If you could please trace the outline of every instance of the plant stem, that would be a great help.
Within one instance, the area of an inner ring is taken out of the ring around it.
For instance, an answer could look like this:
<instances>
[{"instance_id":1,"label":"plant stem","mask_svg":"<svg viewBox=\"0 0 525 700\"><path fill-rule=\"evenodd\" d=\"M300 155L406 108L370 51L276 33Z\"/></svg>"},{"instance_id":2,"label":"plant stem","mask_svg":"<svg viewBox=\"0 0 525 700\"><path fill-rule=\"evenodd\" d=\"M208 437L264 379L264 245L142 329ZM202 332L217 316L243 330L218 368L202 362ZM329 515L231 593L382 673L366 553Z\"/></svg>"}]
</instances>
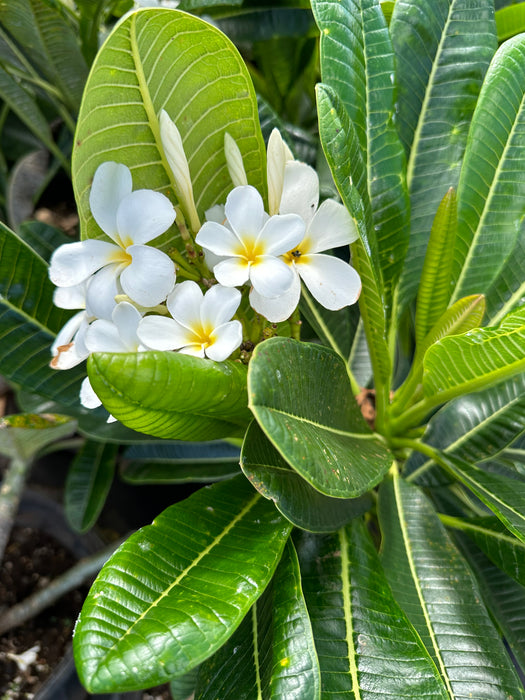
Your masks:
<instances>
[{"instance_id":1,"label":"plant stem","mask_svg":"<svg viewBox=\"0 0 525 700\"><path fill-rule=\"evenodd\" d=\"M6 471L0 492L0 563L3 559L4 553L12 528L14 518L16 514L29 469L31 464L31 460L25 460L17 457L12 459L10 464Z\"/></svg>"},{"instance_id":2,"label":"plant stem","mask_svg":"<svg viewBox=\"0 0 525 700\"><path fill-rule=\"evenodd\" d=\"M126 538L113 543L95 554L82 559L74 566L51 582L47 587L33 594L7 611L0 620L0 635L32 618L57 601L60 597L79 586L88 579L96 575L116 549Z\"/></svg>"}]
</instances>

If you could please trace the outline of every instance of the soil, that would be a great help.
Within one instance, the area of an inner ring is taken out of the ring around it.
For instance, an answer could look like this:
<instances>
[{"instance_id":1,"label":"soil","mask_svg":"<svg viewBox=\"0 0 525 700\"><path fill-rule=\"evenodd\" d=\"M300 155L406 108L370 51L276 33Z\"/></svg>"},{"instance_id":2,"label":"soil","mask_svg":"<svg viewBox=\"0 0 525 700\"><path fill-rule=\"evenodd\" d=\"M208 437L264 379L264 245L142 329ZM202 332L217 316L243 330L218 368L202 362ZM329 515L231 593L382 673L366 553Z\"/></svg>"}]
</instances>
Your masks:
<instances>
[{"instance_id":1,"label":"soil","mask_svg":"<svg viewBox=\"0 0 525 700\"><path fill-rule=\"evenodd\" d=\"M32 697L64 655L71 642L72 629L88 589L84 587L67 594L55 605L49 608L33 619L0 637L0 700L26 700ZM32 593L46 586L49 581L65 571L75 563L75 559L62 545L49 535L28 527L15 527L6 550L4 561L0 571L0 606L7 607L19 602ZM35 647L34 659L25 670L23 662L14 659Z\"/></svg>"}]
</instances>

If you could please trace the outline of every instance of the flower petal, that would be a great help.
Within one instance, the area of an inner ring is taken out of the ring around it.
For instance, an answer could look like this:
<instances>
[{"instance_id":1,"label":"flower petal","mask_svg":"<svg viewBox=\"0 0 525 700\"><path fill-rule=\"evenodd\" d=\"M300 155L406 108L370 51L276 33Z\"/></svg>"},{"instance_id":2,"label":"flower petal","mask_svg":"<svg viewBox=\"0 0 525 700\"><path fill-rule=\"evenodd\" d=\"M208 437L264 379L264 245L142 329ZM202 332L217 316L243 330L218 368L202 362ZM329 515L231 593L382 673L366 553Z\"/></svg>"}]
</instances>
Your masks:
<instances>
[{"instance_id":1,"label":"flower petal","mask_svg":"<svg viewBox=\"0 0 525 700\"><path fill-rule=\"evenodd\" d=\"M272 256L258 256L257 262L251 265L250 270L250 280L255 290L264 297L273 298L280 296L289 290L293 282L294 274L292 267L279 258Z\"/></svg>"},{"instance_id":2,"label":"flower petal","mask_svg":"<svg viewBox=\"0 0 525 700\"><path fill-rule=\"evenodd\" d=\"M217 328L231 319L239 307L241 300L241 294L237 289L226 287L219 284L209 289L204 296L200 309L200 318L203 328Z\"/></svg>"},{"instance_id":3,"label":"flower petal","mask_svg":"<svg viewBox=\"0 0 525 700\"><path fill-rule=\"evenodd\" d=\"M86 298L86 311L88 315L109 320L111 319L113 310L116 304L115 300L115 296L121 292L117 278L123 266L119 263L107 265L90 278L87 285Z\"/></svg>"},{"instance_id":4,"label":"flower petal","mask_svg":"<svg viewBox=\"0 0 525 700\"><path fill-rule=\"evenodd\" d=\"M111 243L93 239L60 245L53 254L50 261L49 276L52 282L59 287L72 287L81 283L102 267L113 262L117 256L123 252L119 247Z\"/></svg>"},{"instance_id":5,"label":"flower petal","mask_svg":"<svg viewBox=\"0 0 525 700\"><path fill-rule=\"evenodd\" d=\"M204 223L194 240L201 246L209 250L216 255L227 257L238 254L242 247L238 238L229 228L213 221L209 221Z\"/></svg>"},{"instance_id":6,"label":"flower petal","mask_svg":"<svg viewBox=\"0 0 525 700\"><path fill-rule=\"evenodd\" d=\"M218 263L213 270L216 280L222 285L229 287L235 287L240 286L247 282L250 276L250 265L244 258L229 258Z\"/></svg>"},{"instance_id":7,"label":"flower petal","mask_svg":"<svg viewBox=\"0 0 525 700\"><path fill-rule=\"evenodd\" d=\"M274 215L278 213L283 189L285 164L289 160L293 160L293 156L290 150L283 140L280 133L277 129L273 129L268 140L267 153L267 173L268 193L269 211L270 215Z\"/></svg>"},{"instance_id":8,"label":"flower petal","mask_svg":"<svg viewBox=\"0 0 525 700\"><path fill-rule=\"evenodd\" d=\"M137 350L138 344L137 328L139 323L142 318L142 315L135 306L127 302L120 302L115 307L112 314L112 320L118 330L119 335L123 343L127 350L132 352Z\"/></svg>"},{"instance_id":9,"label":"flower petal","mask_svg":"<svg viewBox=\"0 0 525 700\"><path fill-rule=\"evenodd\" d=\"M90 352L114 352L118 353L129 351L126 345L121 339L117 328L114 323L103 319L99 319L94 321L90 326L86 334L85 343Z\"/></svg>"},{"instance_id":10,"label":"flower petal","mask_svg":"<svg viewBox=\"0 0 525 700\"><path fill-rule=\"evenodd\" d=\"M258 237L257 242L264 250L265 254L278 256L296 248L303 239L305 231L305 224L302 218L294 214L288 214L286 215L278 215L270 217L265 224Z\"/></svg>"},{"instance_id":11,"label":"flower petal","mask_svg":"<svg viewBox=\"0 0 525 700\"><path fill-rule=\"evenodd\" d=\"M142 343L147 347L156 350L170 351L185 345L195 340L194 334L172 319L163 316L151 315L143 318L139 324L137 334Z\"/></svg>"},{"instance_id":12,"label":"flower petal","mask_svg":"<svg viewBox=\"0 0 525 700\"><path fill-rule=\"evenodd\" d=\"M296 161L288 161L285 166L283 190L279 210L279 214L295 213L302 217L308 226L317 208L319 199L319 180L316 171L306 164Z\"/></svg>"},{"instance_id":13,"label":"flower petal","mask_svg":"<svg viewBox=\"0 0 525 700\"><path fill-rule=\"evenodd\" d=\"M102 404L102 403L94 391L91 385L88 376L83 381L81 385L80 394L80 399L81 403L85 408L92 409L96 408Z\"/></svg>"},{"instance_id":14,"label":"flower petal","mask_svg":"<svg viewBox=\"0 0 525 700\"><path fill-rule=\"evenodd\" d=\"M80 330L88 325L85 311L80 311L67 321L58 333L51 348L52 359L50 365L53 369L64 370L69 369L77 365L89 356L89 352L82 341L77 343L77 336L81 335Z\"/></svg>"},{"instance_id":15,"label":"flower petal","mask_svg":"<svg viewBox=\"0 0 525 700\"><path fill-rule=\"evenodd\" d=\"M64 309L84 309L86 302L86 282L81 283L70 287L58 287L54 290L53 299L54 306Z\"/></svg>"},{"instance_id":16,"label":"flower petal","mask_svg":"<svg viewBox=\"0 0 525 700\"><path fill-rule=\"evenodd\" d=\"M175 286L174 290L169 295L167 301L167 307L171 315L176 321L187 329L193 332L193 328L200 325L200 312L203 299L203 294L198 284L193 281L187 280Z\"/></svg>"},{"instance_id":17,"label":"flower petal","mask_svg":"<svg viewBox=\"0 0 525 700\"><path fill-rule=\"evenodd\" d=\"M205 216L207 221L215 222L224 225L226 221L225 209L224 205L216 204L210 208L205 211Z\"/></svg>"},{"instance_id":18,"label":"flower petal","mask_svg":"<svg viewBox=\"0 0 525 700\"><path fill-rule=\"evenodd\" d=\"M242 343L242 324L236 320L218 326L210 336L211 343L205 350L206 356L212 360L219 362L226 360Z\"/></svg>"},{"instance_id":19,"label":"flower petal","mask_svg":"<svg viewBox=\"0 0 525 700\"><path fill-rule=\"evenodd\" d=\"M96 222L105 233L114 240L117 233L117 211L122 200L132 192L132 178L130 170L125 165L113 162L105 162L98 167L94 176L89 199L91 211Z\"/></svg>"},{"instance_id":20,"label":"flower petal","mask_svg":"<svg viewBox=\"0 0 525 700\"><path fill-rule=\"evenodd\" d=\"M321 305L330 310L337 310L354 303L358 300L361 289L361 281L357 271L347 263L333 256L321 254L301 256L296 265L297 271L313 296Z\"/></svg>"},{"instance_id":21,"label":"flower petal","mask_svg":"<svg viewBox=\"0 0 525 700\"><path fill-rule=\"evenodd\" d=\"M236 142L229 133L225 132L224 137L224 144L225 156L229 174L234 186L244 186L248 184L247 178L244 166L241 152Z\"/></svg>"},{"instance_id":22,"label":"flower petal","mask_svg":"<svg viewBox=\"0 0 525 700\"><path fill-rule=\"evenodd\" d=\"M228 195L225 206L225 213L230 225L235 233L241 240L246 237L250 238L254 240L257 236L263 225L265 217L264 206L262 198L258 191L253 187L248 185L234 188Z\"/></svg>"},{"instance_id":23,"label":"flower petal","mask_svg":"<svg viewBox=\"0 0 525 700\"><path fill-rule=\"evenodd\" d=\"M132 262L123 271L120 276L120 283L124 292L135 302L145 307L152 307L164 301L173 288L175 281L175 266L169 257L161 251L152 247L144 245L133 245L126 250L132 256Z\"/></svg>"},{"instance_id":24,"label":"flower petal","mask_svg":"<svg viewBox=\"0 0 525 700\"><path fill-rule=\"evenodd\" d=\"M293 282L289 290L281 296L274 298L269 298L261 296L255 289L251 289L249 297L252 308L272 323L276 323L284 321L291 315L296 308L299 302L301 291L301 284L299 275L295 272Z\"/></svg>"},{"instance_id":25,"label":"flower petal","mask_svg":"<svg viewBox=\"0 0 525 700\"><path fill-rule=\"evenodd\" d=\"M354 221L345 207L341 204L333 200L325 200L316 212L308 227L307 235L309 246L304 252L315 253L346 245L358 239L358 232Z\"/></svg>"},{"instance_id":26,"label":"flower petal","mask_svg":"<svg viewBox=\"0 0 525 700\"><path fill-rule=\"evenodd\" d=\"M132 192L122 200L117 212L117 228L119 236L125 248L133 244L142 245L154 239L167 230L175 220L175 210L169 199L159 192L147 189L141 189Z\"/></svg>"},{"instance_id":27,"label":"flower petal","mask_svg":"<svg viewBox=\"0 0 525 700\"><path fill-rule=\"evenodd\" d=\"M203 359L205 358L205 352L202 344L196 343L182 347L179 351L180 353L189 355Z\"/></svg>"}]
</instances>

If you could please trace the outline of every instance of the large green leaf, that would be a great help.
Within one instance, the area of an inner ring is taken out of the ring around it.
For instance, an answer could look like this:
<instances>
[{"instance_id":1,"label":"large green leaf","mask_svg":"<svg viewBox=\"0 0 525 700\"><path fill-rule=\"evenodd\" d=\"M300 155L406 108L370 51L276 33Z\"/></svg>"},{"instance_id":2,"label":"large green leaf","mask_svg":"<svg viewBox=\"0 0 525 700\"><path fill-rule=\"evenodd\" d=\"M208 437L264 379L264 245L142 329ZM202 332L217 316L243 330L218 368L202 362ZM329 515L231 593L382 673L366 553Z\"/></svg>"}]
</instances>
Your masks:
<instances>
[{"instance_id":1,"label":"large green leaf","mask_svg":"<svg viewBox=\"0 0 525 700\"><path fill-rule=\"evenodd\" d=\"M522 434L525 429L525 375L520 375L495 386L468 396L461 397L447 404L430 419L424 437L424 442L450 454L471 462L479 462L489 457L494 460L498 453ZM428 472L429 468L434 464L433 460L419 453L413 453L406 465L406 471L413 478L424 479L420 483L427 485L434 483Z\"/></svg>"},{"instance_id":2,"label":"large green leaf","mask_svg":"<svg viewBox=\"0 0 525 700\"><path fill-rule=\"evenodd\" d=\"M485 292L487 304L487 318L490 326L500 322L502 318L516 307L525 304L525 227L522 227L515 246L494 283Z\"/></svg>"},{"instance_id":3,"label":"large green leaf","mask_svg":"<svg viewBox=\"0 0 525 700\"><path fill-rule=\"evenodd\" d=\"M401 271L408 243L408 200L405 182L405 156L394 122L395 103L394 56L389 31L378 0L314 0L312 7L321 35L321 74L323 83L331 87L341 100L359 139L367 174L367 187L371 203L373 227L368 233L377 241L378 260L383 280L387 317L390 315L395 287Z\"/></svg>"},{"instance_id":4,"label":"large green leaf","mask_svg":"<svg viewBox=\"0 0 525 700\"><path fill-rule=\"evenodd\" d=\"M242 476L199 491L186 500L168 508L149 525L132 535L107 562L92 587L77 623L74 640L75 659L82 682L92 692L111 692L143 688L165 682L188 671L215 652L235 630L252 605L262 593L275 571L291 528L276 512L274 507L254 491Z\"/></svg>"},{"instance_id":5,"label":"large green leaf","mask_svg":"<svg viewBox=\"0 0 525 700\"><path fill-rule=\"evenodd\" d=\"M230 362L219 363L179 353L168 352L116 353L93 353L88 362L88 370L91 383L107 410L125 425L136 430L159 437L181 440L194 440L198 441L241 436L250 421L250 414L247 408L246 385L246 367L240 363Z\"/></svg>"},{"instance_id":6,"label":"large green leaf","mask_svg":"<svg viewBox=\"0 0 525 700\"><path fill-rule=\"evenodd\" d=\"M470 123L482 81L496 47L493 4L491 0L479 0L473 4L470 0L397 0L390 26L397 64L398 100L398 128L408 156L407 180L411 205L410 242L400 288L401 311L414 298L417 291L431 225L439 205L449 188L457 186Z\"/></svg>"},{"instance_id":7,"label":"large green leaf","mask_svg":"<svg viewBox=\"0 0 525 700\"><path fill-rule=\"evenodd\" d=\"M383 483L380 492L380 520L383 537L382 550L382 561L396 599L405 611L435 661L451 699L475 697L479 700L506 700L510 697L523 698L525 694L501 640L482 601L480 592L467 565L448 536L430 503L418 488L396 476Z\"/></svg>"},{"instance_id":8,"label":"large green leaf","mask_svg":"<svg viewBox=\"0 0 525 700\"><path fill-rule=\"evenodd\" d=\"M265 151L259 125L256 98L246 66L232 43L217 29L205 21L176 10L147 9L134 13L116 27L98 54L87 83L80 114L73 155L73 173L83 237L100 237L100 231L91 216L89 208L89 191L94 172L102 162L111 160L123 163L132 169L134 188L146 187L171 194L173 183L161 145L158 116L164 108L178 126L189 163L197 208L201 217L212 204L224 201L232 186L224 155L224 132L229 132L241 149L249 182L264 194L266 188Z\"/></svg>"},{"instance_id":9,"label":"large green leaf","mask_svg":"<svg viewBox=\"0 0 525 700\"><path fill-rule=\"evenodd\" d=\"M423 696L443 700L448 697L435 666L410 623L394 598L386 580L371 539L361 521L356 521L333 535L315 536L304 533L298 543L304 591L315 637L322 678L322 699L350 697L356 700L378 700L388 694L396 698L420 700Z\"/></svg>"},{"instance_id":10,"label":"large green leaf","mask_svg":"<svg viewBox=\"0 0 525 700\"><path fill-rule=\"evenodd\" d=\"M488 517L472 519L464 519L440 514L441 521L448 527L467 534L498 568L504 571L522 585L525 585L525 543L513 537L499 520L495 517Z\"/></svg>"},{"instance_id":11,"label":"large green leaf","mask_svg":"<svg viewBox=\"0 0 525 700\"><path fill-rule=\"evenodd\" d=\"M459 458L447 455L441 455L440 463L448 469L486 505L516 537L525 542L525 482L499 474L487 472L473 464Z\"/></svg>"},{"instance_id":12,"label":"large green leaf","mask_svg":"<svg viewBox=\"0 0 525 700\"><path fill-rule=\"evenodd\" d=\"M525 31L525 3L514 0L513 4L509 6L501 8L495 12L495 16L498 39L501 43L521 32Z\"/></svg>"},{"instance_id":13,"label":"large green leaf","mask_svg":"<svg viewBox=\"0 0 525 700\"><path fill-rule=\"evenodd\" d=\"M295 525L308 531L317 532L334 531L354 518L362 514L372 506L372 500L368 494L356 499L343 499L326 496L315 489L295 471L289 465L272 445L255 421L249 427L244 440L241 456L241 466L244 473L258 491L267 498L273 501L280 512Z\"/></svg>"},{"instance_id":14,"label":"large green leaf","mask_svg":"<svg viewBox=\"0 0 525 700\"><path fill-rule=\"evenodd\" d=\"M457 281L454 298L467 294L485 292L497 278L513 249L520 233L525 212L525 147L522 136L525 129L525 37L521 35L506 42L497 52L487 74L473 118L458 189L458 233L455 252L455 277Z\"/></svg>"},{"instance_id":15,"label":"large green leaf","mask_svg":"<svg viewBox=\"0 0 525 700\"><path fill-rule=\"evenodd\" d=\"M525 588L514 581L489 561L485 555L463 537L456 537L462 552L466 558L477 579L486 604L511 651L521 667L522 675L525 671Z\"/></svg>"},{"instance_id":16,"label":"large green leaf","mask_svg":"<svg viewBox=\"0 0 525 700\"><path fill-rule=\"evenodd\" d=\"M336 185L345 205L353 217L361 238L352 245L352 264L360 274L363 286L359 302L359 306L369 344L370 355L374 371L375 384L378 391L378 399L383 398L388 389L391 371L391 366L388 347L386 309L382 276L378 260L378 246L375 237L371 235L372 226L372 216L366 180L366 165L363 160L356 131L336 93L328 86L321 84L316 89L319 120L320 139Z\"/></svg>"},{"instance_id":17,"label":"large green leaf","mask_svg":"<svg viewBox=\"0 0 525 700\"><path fill-rule=\"evenodd\" d=\"M255 350L249 367L248 378L249 405L260 426L285 460L320 493L339 498L352 498L363 494L379 482L391 466L392 456L380 437L368 428L353 396L345 365L339 356L329 348L282 338L274 338L258 345Z\"/></svg>"},{"instance_id":18,"label":"large green leaf","mask_svg":"<svg viewBox=\"0 0 525 700\"><path fill-rule=\"evenodd\" d=\"M474 330L462 335L442 338L429 349L424 358L424 368L423 385L425 397L437 403L443 403L451 398L487 387L525 371L525 306L507 316L497 328L485 328Z\"/></svg>"},{"instance_id":19,"label":"large green leaf","mask_svg":"<svg viewBox=\"0 0 525 700\"><path fill-rule=\"evenodd\" d=\"M118 446L112 443L96 442L87 440L76 454L68 472L64 497L64 503L66 516L69 523L77 532L86 532L94 525L103 507L113 480Z\"/></svg>"},{"instance_id":20,"label":"large green leaf","mask_svg":"<svg viewBox=\"0 0 525 700\"><path fill-rule=\"evenodd\" d=\"M195 694L196 700L251 700L256 697L277 700L318 700L320 696L320 673L311 626L302 591L298 559L292 543L288 541L281 561L269 586L225 645L210 659L201 666Z\"/></svg>"},{"instance_id":21,"label":"large green leaf","mask_svg":"<svg viewBox=\"0 0 525 700\"><path fill-rule=\"evenodd\" d=\"M0 22L18 42L26 55L33 63L35 68L44 74L52 86L60 92L61 99L73 111L78 111L84 85L87 75L87 67L79 47L78 41L72 28L65 20L59 11L42 0L10 0L0 5Z\"/></svg>"},{"instance_id":22,"label":"large green leaf","mask_svg":"<svg viewBox=\"0 0 525 700\"><path fill-rule=\"evenodd\" d=\"M239 474L239 449L223 441L214 441L202 443L172 442L164 440L151 444L139 444L128 447L124 453L121 462L120 474L123 480L134 484L161 483L211 482Z\"/></svg>"},{"instance_id":23,"label":"large green leaf","mask_svg":"<svg viewBox=\"0 0 525 700\"><path fill-rule=\"evenodd\" d=\"M49 281L46 263L14 233L0 223L0 371L14 383L27 390L46 397L59 400L62 406L79 404L80 383L86 371L80 366L64 372L54 370L49 367L51 356L50 349L56 333L69 318L70 312L55 307L53 303L54 285Z\"/></svg>"}]
</instances>

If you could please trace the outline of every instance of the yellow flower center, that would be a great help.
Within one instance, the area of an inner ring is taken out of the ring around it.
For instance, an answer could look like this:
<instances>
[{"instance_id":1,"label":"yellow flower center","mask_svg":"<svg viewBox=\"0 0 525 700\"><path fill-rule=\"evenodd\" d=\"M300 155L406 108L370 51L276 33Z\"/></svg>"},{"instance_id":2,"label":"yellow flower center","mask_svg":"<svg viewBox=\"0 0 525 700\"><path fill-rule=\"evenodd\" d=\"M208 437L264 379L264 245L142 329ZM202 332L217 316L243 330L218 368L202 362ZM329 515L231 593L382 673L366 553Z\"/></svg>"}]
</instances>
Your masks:
<instances>
[{"instance_id":1,"label":"yellow flower center","mask_svg":"<svg viewBox=\"0 0 525 700\"><path fill-rule=\"evenodd\" d=\"M121 263L127 265L131 264L132 260L132 256L126 252L126 250L120 248L112 254L110 258L110 262Z\"/></svg>"}]
</instances>

